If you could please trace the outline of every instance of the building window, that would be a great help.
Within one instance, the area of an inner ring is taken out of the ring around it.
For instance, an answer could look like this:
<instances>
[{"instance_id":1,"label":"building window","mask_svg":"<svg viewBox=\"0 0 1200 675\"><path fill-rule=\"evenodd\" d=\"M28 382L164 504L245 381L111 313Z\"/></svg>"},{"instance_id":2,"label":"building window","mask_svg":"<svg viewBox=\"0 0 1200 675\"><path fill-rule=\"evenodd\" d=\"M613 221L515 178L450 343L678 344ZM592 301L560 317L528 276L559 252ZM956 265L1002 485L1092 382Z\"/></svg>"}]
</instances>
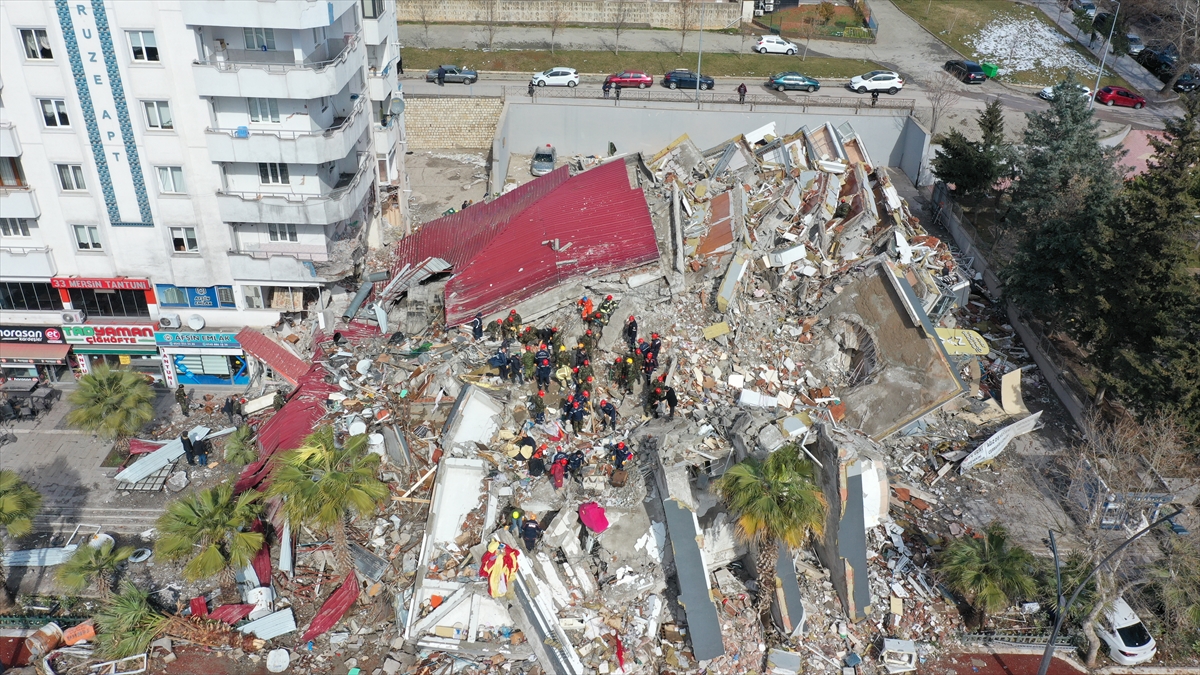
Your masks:
<instances>
[{"instance_id":1,"label":"building window","mask_svg":"<svg viewBox=\"0 0 1200 675\"><path fill-rule=\"evenodd\" d=\"M169 307L220 308L236 308L232 286L196 287L179 287L168 284L157 284L156 290L160 306Z\"/></svg>"},{"instance_id":2,"label":"building window","mask_svg":"<svg viewBox=\"0 0 1200 675\"><path fill-rule=\"evenodd\" d=\"M287 241L294 242L298 241L296 227L294 224L281 224L269 223L268 226L270 241Z\"/></svg>"},{"instance_id":3,"label":"building window","mask_svg":"<svg viewBox=\"0 0 1200 675\"><path fill-rule=\"evenodd\" d=\"M286 312L302 312L308 304L316 301L319 296L319 290L311 287L258 286L242 286L243 294L247 308L256 309L268 309Z\"/></svg>"},{"instance_id":4,"label":"building window","mask_svg":"<svg viewBox=\"0 0 1200 675\"><path fill-rule=\"evenodd\" d=\"M147 61L156 62L160 60L153 31L128 31L127 33L132 52L132 58L136 61Z\"/></svg>"},{"instance_id":5,"label":"building window","mask_svg":"<svg viewBox=\"0 0 1200 675\"><path fill-rule=\"evenodd\" d=\"M281 163L258 163L261 184L289 184L288 165Z\"/></svg>"},{"instance_id":6,"label":"building window","mask_svg":"<svg viewBox=\"0 0 1200 675\"><path fill-rule=\"evenodd\" d=\"M232 286L216 286L218 301L219 305L223 307L236 307Z\"/></svg>"},{"instance_id":7,"label":"building window","mask_svg":"<svg viewBox=\"0 0 1200 675\"><path fill-rule=\"evenodd\" d=\"M181 167L157 167L161 192L165 194L184 194L186 191Z\"/></svg>"},{"instance_id":8,"label":"building window","mask_svg":"<svg viewBox=\"0 0 1200 675\"><path fill-rule=\"evenodd\" d=\"M74 225L73 229L78 249L81 250L102 250L102 246L99 235L99 230L98 226L90 225Z\"/></svg>"},{"instance_id":9,"label":"building window","mask_svg":"<svg viewBox=\"0 0 1200 675\"><path fill-rule=\"evenodd\" d=\"M148 128L153 129L168 130L173 128L173 120L168 101L143 101Z\"/></svg>"},{"instance_id":10,"label":"building window","mask_svg":"<svg viewBox=\"0 0 1200 675\"><path fill-rule=\"evenodd\" d=\"M278 123L280 120L277 99L271 98L249 98L248 100L251 122L261 122Z\"/></svg>"},{"instance_id":11,"label":"building window","mask_svg":"<svg viewBox=\"0 0 1200 675\"><path fill-rule=\"evenodd\" d=\"M56 166L60 180L60 185L64 191L81 191L86 190L83 174L82 165L60 164Z\"/></svg>"},{"instance_id":12,"label":"building window","mask_svg":"<svg viewBox=\"0 0 1200 675\"><path fill-rule=\"evenodd\" d=\"M170 229L173 248L175 252L198 252L198 242L196 237L195 228L187 227L174 227Z\"/></svg>"},{"instance_id":13,"label":"building window","mask_svg":"<svg viewBox=\"0 0 1200 675\"><path fill-rule=\"evenodd\" d=\"M52 58L52 51L50 47L46 30L42 29L22 29L20 32L22 42L25 50L26 59L48 60Z\"/></svg>"},{"instance_id":14,"label":"building window","mask_svg":"<svg viewBox=\"0 0 1200 675\"><path fill-rule=\"evenodd\" d=\"M89 317L105 316L110 317L149 317L149 311L146 299L146 291L137 290L70 289L69 294L73 308L83 309Z\"/></svg>"},{"instance_id":15,"label":"building window","mask_svg":"<svg viewBox=\"0 0 1200 675\"><path fill-rule=\"evenodd\" d=\"M363 18L368 19L377 19L386 11L384 3L389 0L361 0L363 12Z\"/></svg>"},{"instance_id":16,"label":"building window","mask_svg":"<svg viewBox=\"0 0 1200 675\"><path fill-rule=\"evenodd\" d=\"M276 48L273 28L256 28L246 27L243 28L246 47L247 50L266 51L272 51Z\"/></svg>"},{"instance_id":17,"label":"building window","mask_svg":"<svg viewBox=\"0 0 1200 675\"><path fill-rule=\"evenodd\" d=\"M48 283L10 282L0 282L0 309L14 311L48 311L61 310L63 306L59 292Z\"/></svg>"},{"instance_id":18,"label":"building window","mask_svg":"<svg viewBox=\"0 0 1200 675\"><path fill-rule=\"evenodd\" d=\"M0 235L12 237L30 237L30 220L21 218L0 218Z\"/></svg>"},{"instance_id":19,"label":"building window","mask_svg":"<svg viewBox=\"0 0 1200 675\"><path fill-rule=\"evenodd\" d=\"M26 187L27 185L20 160L18 157L0 157L0 186L5 187Z\"/></svg>"},{"instance_id":20,"label":"building window","mask_svg":"<svg viewBox=\"0 0 1200 675\"><path fill-rule=\"evenodd\" d=\"M64 127L69 127L70 125L65 103L64 99L39 99L39 104L41 108L45 126L49 128Z\"/></svg>"}]
</instances>

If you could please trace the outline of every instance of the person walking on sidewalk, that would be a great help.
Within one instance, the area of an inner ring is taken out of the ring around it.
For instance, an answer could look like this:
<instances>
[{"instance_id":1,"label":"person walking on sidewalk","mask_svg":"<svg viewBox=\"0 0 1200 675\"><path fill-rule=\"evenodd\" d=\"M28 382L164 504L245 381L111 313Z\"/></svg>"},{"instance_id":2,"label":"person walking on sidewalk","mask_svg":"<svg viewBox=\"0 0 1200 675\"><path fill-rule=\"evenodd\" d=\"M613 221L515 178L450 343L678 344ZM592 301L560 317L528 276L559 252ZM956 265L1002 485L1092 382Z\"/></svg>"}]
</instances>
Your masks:
<instances>
[{"instance_id":1,"label":"person walking on sidewalk","mask_svg":"<svg viewBox=\"0 0 1200 675\"><path fill-rule=\"evenodd\" d=\"M439 66L437 70L437 82L438 86L444 86L445 80L446 71L444 67Z\"/></svg>"},{"instance_id":2,"label":"person walking on sidewalk","mask_svg":"<svg viewBox=\"0 0 1200 675\"><path fill-rule=\"evenodd\" d=\"M744 104L746 95L748 90L745 84L741 82L736 90L738 94L739 98L739 104Z\"/></svg>"},{"instance_id":3,"label":"person walking on sidewalk","mask_svg":"<svg viewBox=\"0 0 1200 675\"><path fill-rule=\"evenodd\" d=\"M534 85L531 81L528 86L528 95L531 99L534 98L535 92L535 87Z\"/></svg>"},{"instance_id":4,"label":"person walking on sidewalk","mask_svg":"<svg viewBox=\"0 0 1200 675\"><path fill-rule=\"evenodd\" d=\"M183 384L179 384L174 395L175 399L179 405L182 413L185 417L189 417L188 400L188 395Z\"/></svg>"},{"instance_id":5,"label":"person walking on sidewalk","mask_svg":"<svg viewBox=\"0 0 1200 675\"><path fill-rule=\"evenodd\" d=\"M876 107L878 100L879 96L879 92L877 90L871 92L871 107Z\"/></svg>"},{"instance_id":6,"label":"person walking on sidewalk","mask_svg":"<svg viewBox=\"0 0 1200 675\"><path fill-rule=\"evenodd\" d=\"M622 87L617 83L614 87L615 98L618 103L621 96L621 91Z\"/></svg>"},{"instance_id":7,"label":"person walking on sidewalk","mask_svg":"<svg viewBox=\"0 0 1200 675\"><path fill-rule=\"evenodd\" d=\"M603 94L603 98L607 100L610 96L610 94L612 87L612 83L609 81L605 81L602 87Z\"/></svg>"}]
</instances>

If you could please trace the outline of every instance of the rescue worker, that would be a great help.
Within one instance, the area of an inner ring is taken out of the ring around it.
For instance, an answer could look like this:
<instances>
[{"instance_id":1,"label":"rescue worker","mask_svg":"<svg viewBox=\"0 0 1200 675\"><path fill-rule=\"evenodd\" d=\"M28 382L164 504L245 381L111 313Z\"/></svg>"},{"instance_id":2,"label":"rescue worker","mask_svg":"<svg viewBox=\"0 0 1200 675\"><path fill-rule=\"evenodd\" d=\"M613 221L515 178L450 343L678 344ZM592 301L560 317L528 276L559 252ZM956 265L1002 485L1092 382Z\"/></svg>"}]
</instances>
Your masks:
<instances>
[{"instance_id":1,"label":"rescue worker","mask_svg":"<svg viewBox=\"0 0 1200 675\"><path fill-rule=\"evenodd\" d=\"M621 385L627 394L632 394L634 390L633 385L638 375L638 371L633 357L625 357L623 364L623 368L621 374Z\"/></svg>"},{"instance_id":2,"label":"rescue worker","mask_svg":"<svg viewBox=\"0 0 1200 675\"><path fill-rule=\"evenodd\" d=\"M535 423L542 424L545 422L545 414L546 410L545 397L545 391L539 388L537 395L533 397L531 404Z\"/></svg>"},{"instance_id":3,"label":"rescue worker","mask_svg":"<svg viewBox=\"0 0 1200 675\"><path fill-rule=\"evenodd\" d=\"M577 449L568 455L566 468L569 475L578 483L582 483L582 467L585 462L585 455L583 451Z\"/></svg>"},{"instance_id":4,"label":"rescue worker","mask_svg":"<svg viewBox=\"0 0 1200 675\"><path fill-rule=\"evenodd\" d=\"M554 454L550 470L552 486L556 491L562 487L568 464L567 454L561 450Z\"/></svg>"},{"instance_id":5,"label":"rescue worker","mask_svg":"<svg viewBox=\"0 0 1200 675\"><path fill-rule=\"evenodd\" d=\"M614 299L612 295L608 295L601 304L598 310L600 317L601 327L606 326L609 322L618 304Z\"/></svg>"},{"instance_id":6,"label":"rescue worker","mask_svg":"<svg viewBox=\"0 0 1200 675\"><path fill-rule=\"evenodd\" d=\"M647 396L644 406L644 414L648 415L652 414L656 418L660 417L657 409L658 403L664 400L663 389L655 387Z\"/></svg>"},{"instance_id":7,"label":"rescue worker","mask_svg":"<svg viewBox=\"0 0 1200 675\"><path fill-rule=\"evenodd\" d=\"M527 553L532 553L536 545L541 533L540 527L534 515L529 513L521 527L521 534Z\"/></svg>"},{"instance_id":8,"label":"rescue worker","mask_svg":"<svg viewBox=\"0 0 1200 675\"><path fill-rule=\"evenodd\" d=\"M503 319L497 319L496 321L488 324L487 333L490 340L497 340L501 339L503 324Z\"/></svg>"},{"instance_id":9,"label":"rescue worker","mask_svg":"<svg viewBox=\"0 0 1200 675\"><path fill-rule=\"evenodd\" d=\"M555 354L554 364L556 368L566 366L570 366L572 363L572 355L567 350L566 345L559 345Z\"/></svg>"},{"instance_id":10,"label":"rescue worker","mask_svg":"<svg viewBox=\"0 0 1200 675\"><path fill-rule=\"evenodd\" d=\"M632 356L637 373L641 373L643 368L646 356L646 346L643 340L639 338L638 343L633 352Z\"/></svg>"},{"instance_id":11,"label":"rescue worker","mask_svg":"<svg viewBox=\"0 0 1200 675\"><path fill-rule=\"evenodd\" d=\"M555 378L558 382L563 391L568 390L572 383L573 375L572 368L567 365L562 365L554 373Z\"/></svg>"},{"instance_id":12,"label":"rescue worker","mask_svg":"<svg viewBox=\"0 0 1200 675\"><path fill-rule=\"evenodd\" d=\"M510 518L508 528L514 536L519 536L524 513L519 509L514 509L510 514Z\"/></svg>"},{"instance_id":13,"label":"rescue worker","mask_svg":"<svg viewBox=\"0 0 1200 675\"><path fill-rule=\"evenodd\" d=\"M531 346L537 344L538 340L538 337L532 326L525 326L524 330L518 335L518 340L522 345Z\"/></svg>"},{"instance_id":14,"label":"rescue worker","mask_svg":"<svg viewBox=\"0 0 1200 675\"><path fill-rule=\"evenodd\" d=\"M846 198L842 197L839 202L832 217L836 219L843 218L849 215L851 208Z\"/></svg>"},{"instance_id":15,"label":"rescue worker","mask_svg":"<svg viewBox=\"0 0 1200 675\"><path fill-rule=\"evenodd\" d=\"M577 390L581 392L582 395L585 399L590 398L590 394L594 391L595 385L593 376L588 376L581 380Z\"/></svg>"},{"instance_id":16,"label":"rescue worker","mask_svg":"<svg viewBox=\"0 0 1200 675\"><path fill-rule=\"evenodd\" d=\"M579 377L580 381L592 379L595 374L593 369L590 365L590 360L585 359L583 363L579 368Z\"/></svg>"},{"instance_id":17,"label":"rescue worker","mask_svg":"<svg viewBox=\"0 0 1200 675\"><path fill-rule=\"evenodd\" d=\"M549 337L547 341L548 346L553 350L558 349L556 348L563 345L563 335L561 331L558 327L551 327L549 330Z\"/></svg>"},{"instance_id":18,"label":"rescue worker","mask_svg":"<svg viewBox=\"0 0 1200 675\"><path fill-rule=\"evenodd\" d=\"M546 390L549 386L551 377L552 369L549 358L547 358L537 360L536 375L537 382L539 389Z\"/></svg>"},{"instance_id":19,"label":"rescue worker","mask_svg":"<svg viewBox=\"0 0 1200 675\"><path fill-rule=\"evenodd\" d=\"M481 312L477 312L469 324L472 330L473 338L477 341L481 340L484 334L482 314Z\"/></svg>"},{"instance_id":20,"label":"rescue worker","mask_svg":"<svg viewBox=\"0 0 1200 675\"><path fill-rule=\"evenodd\" d=\"M578 399L574 399L570 413L570 420L573 432L578 437L582 432L584 418L587 413L584 403Z\"/></svg>"},{"instance_id":21,"label":"rescue worker","mask_svg":"<svg viewBox=\"0 0 1200 675\"><path fill-rule=\"evenodd\" d=\"M629 349L632 351L636 346L636 341L638 333L638 325L634 315L630 315L625 325L623 332L626 341L629 345Z\"/></svg>"},{"instance_id":22,"label":"rescue worker","mask_svg":"<svg viewBox=\"0 0 1200 675\"><path fill-rule=\"evenodd\" d=\"M576 366L572 368L572 382L577 388L580 383L582 379L580 375L580 366Z\"/></svg>"},{"instance_id":23,"label":"rescue worker","mask_svg":"<svg viewBox=\"0 0 1200 675\"><path fill-rule=\"evenodd\" d=\"M616 428L618 413L617 408L610 401L601 399L599 407L601 416L600 418L601 428L615 430Z\"/></svg>"},{"instance_id":24,"label":"rescue worker","mask_svg":"<svg viewBox=\"0 0 1200 675\"><path fill-rule=\"evenodd\" d=\"M522 357L520 353L513 353L508 356L509 377L515 383L519 385L524 383L524 373Z\"/></svg>"},{"instance_id":25,"label":"rescue worker","mask_svg":"<svg viewBox=\"0 0 1200 675\"><path fill-rule=\"evenodd\" d=\"M521 355L522 367L525 381L529 381L534 379L537 361L532 346L526 345Z\"/></svg>"},{"instance_id":26,"label":"rescue worker","mask_svg":"<svg viewBox=\"0 0 1200 675\"><path fill-rule=\"evenodd\" d=\"M490 361L498 370L500 379L504 381L509 379L509 368L510 362L506 346L501 346Z\"/></svg>"},{"instance_id":27,"label":"rescue worker","mask_svg":"<svg viewBox=\"0 0 1200 675\"><path fill-rule=\"evenodd\" d=\"M645 378L646 386L650 386L653 378L653 372L657 369L658 365L657 359L652 351L644 356L643 371Z\"/></svg>"},{"instance_id":28,"label":"rescue worker","mask_svg":"<svg viewBox=\"0 0 1200 675\"><path fill-rule=\"evenodd\" d=\"M286 396L282 390L276 390L273 400L273 408L277 411L281 409L286 403ZM184 403L186 404L186 399Z\"/></svg>"},{"instance_id":29,"label":"rescue worker","mask_svg":"<svg viewBox=\"0 0 1200 675\"><path fill-rule=\"evenodd\" d=\"M584 345L585 349L589 356L596 347L598 340L598 334L589 328L580 339L580 342Z\"/></svg>"},{"instance_id":30,"label":"rescue worker","mask_svg":"<svg viewBox=\"0 0 1200 675\"><path fill-rule=\"evenodd\" d=\"M584 342L580 341L572 355L572 365L575 366L581 365L584 361L589 359L590 355L588 350L585 346Z\"/></svg>"},{"instance_id":31,"label":"rescue worker","mask_svg":"<svg viewBox=\"0 0 1200 675\"><path fill-rule=\"evenodd\" d=\"M584 296L578 303L582 319L586 321L590 315L594 312L594 307L592 302L588 296Z\"/></svg>"},{"instance_id":32,"label":"rescue worker","mask_svg":"<svg viewBox=\"0 0 1200 675\"><path fill-rule=\"evenodd\" d=\"M626 446L625 442L619 442L615 445L610 446L610 451L609 456L615 470L622 470L625 464L633 459L633 456Z\"/></svg>"},{"instance_id":33,"label":"rescue worker","mask_svg":"<svg viewBox=\"0 0 1200 675\"><path fill-rule=\"evenodd\" d=\"M624 359L621 357L617 357L613 363L608 366L608 373L609 381L614 384L620 385Z\"/></svg>"},{"instance_id":34,"label":"rescue worker","mask_svg":"<svg viewBox=\"0 0 1200 675\"><path fill-rule=\"evenodd\" d=\"M182 414L186 417L190 416L188 405L188 395L183 384L179 384L174 395L175 399L180 407ZM280 406L275 408L278 410Z\"/></svg>"},{"instance_id":35,"label":"rescue worker","mask_svg":"<svg viewBox=\"0 0 1200 675\"><path fill-rule=\"evenodd\" d=\"M648 352L653 354L656 360L659 358L662 344L661 341L661 337L656 333L652 333L651 337L651 341L649 345Z\"/></svg>"},{"instance_id":36,"label":"rescue worker","mask_svg":"<svg viewBox=\"0 0 1200 675\"><path fill-rule=\"evenodd\" d=\"M515 310L511 310L510 314L507 318L503 320L502 327L502 337L507 340L512 340L518 337L520 328L519 315L516 314Z\"/></svg>"}]
</instances>

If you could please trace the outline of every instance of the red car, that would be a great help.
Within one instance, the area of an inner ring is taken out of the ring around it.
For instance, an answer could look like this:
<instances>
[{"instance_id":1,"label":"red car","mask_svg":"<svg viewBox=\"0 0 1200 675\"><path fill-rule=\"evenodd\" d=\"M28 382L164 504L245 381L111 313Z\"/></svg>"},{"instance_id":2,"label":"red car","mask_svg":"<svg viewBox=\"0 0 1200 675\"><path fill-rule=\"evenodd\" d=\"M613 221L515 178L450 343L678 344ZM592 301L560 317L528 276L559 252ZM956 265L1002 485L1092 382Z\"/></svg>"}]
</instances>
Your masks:
<instances>
[{"instance_id":1,"label":"red car","mask_svg":"<svg viewBox=\"0 0 1200 675\"><path fill-rule=\"evenodd\" d=\"M654 81L652 77L641 71L629 70L623 72L611 75L605 78L605 83L611 84L615 86L645 88L652 85Z\"/></svg>"},{"instance_id":2,"label":"red car","mask_svg":"<svg viewBox=\"0 0 1200 675\"><path fill-rule=\"evenodd\" d=\"M1095 96L1096 101L1110 106L1117 105L1131 107L1137 109L1144 107L1147 99L1126 89L1120 87L1110 86L1100 88Z\"/></svg>"}]
</instances>

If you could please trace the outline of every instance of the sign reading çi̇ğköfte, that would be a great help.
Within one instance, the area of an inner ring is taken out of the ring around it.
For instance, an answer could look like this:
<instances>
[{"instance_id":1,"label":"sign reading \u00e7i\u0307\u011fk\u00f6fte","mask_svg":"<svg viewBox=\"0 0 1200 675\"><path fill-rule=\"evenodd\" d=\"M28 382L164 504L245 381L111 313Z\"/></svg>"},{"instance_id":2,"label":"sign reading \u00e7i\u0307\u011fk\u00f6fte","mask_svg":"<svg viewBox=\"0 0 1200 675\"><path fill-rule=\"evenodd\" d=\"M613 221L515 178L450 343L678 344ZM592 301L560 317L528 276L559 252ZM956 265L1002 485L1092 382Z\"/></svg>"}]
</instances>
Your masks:
<instances>
[{"instance_id":1,"label":"sign reading \u00e7i\u0307\u011fk\u00f6fte","mask_svg":"<svg viewBox=\"0 0 1200 675\"><path fill-rule=\"evenodd\" d=\"M153 326L144 324L136 325L108 324L104 325L69 325L61 327L67 344L105 345L136 345L155 346L155 330Z\"/></svg>"},{"instance_id":2,"label":"sign reading \u00e7i\u0307\u011fk\u00f6fte","mask_svg":"<svg viewBox=\"0 0 1200 675\"><path fill-rule=\"evenodd\" d=\"M204 332L166 332L158 331L155 336L158 346L167 348L176 347L201 348L241 348L236 339L236 333Z\"/></svg>"},{"instance_id":3,"label":"sign reading \u00e7i\u0307\u011fk\u00f6fte","mask_svg":"<svg viewBox=\"0 0 1200 675\"><path fill-rule=\"evenodd\" d=\"M63 333L59 327L24 326L16 325L0 325L0 343L64 344Z\"/></svg>"}]
</instances>

